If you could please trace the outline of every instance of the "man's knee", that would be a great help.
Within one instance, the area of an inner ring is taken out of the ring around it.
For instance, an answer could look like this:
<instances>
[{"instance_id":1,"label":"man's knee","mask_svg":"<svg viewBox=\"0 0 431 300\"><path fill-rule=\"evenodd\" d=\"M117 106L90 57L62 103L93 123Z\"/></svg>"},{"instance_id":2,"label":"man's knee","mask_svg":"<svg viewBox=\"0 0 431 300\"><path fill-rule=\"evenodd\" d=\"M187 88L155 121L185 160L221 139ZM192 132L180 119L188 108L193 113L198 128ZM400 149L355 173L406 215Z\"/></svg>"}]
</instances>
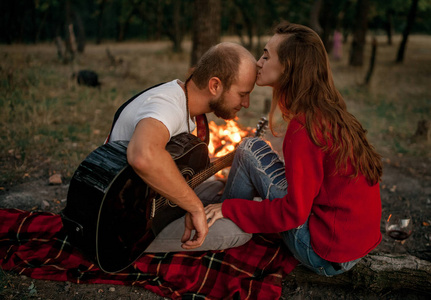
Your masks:
<instances>
[{"instance_id":1,"label":"man's knee","mask_svg":"<svg viewBox=\"0 0 431 300\"><path fill-rule=\"evenodd\" d=\"M247 243L252 238L252 234L246 233L239 228L235 223L228 219L224 218L218 220L209 228L209 232L202 246L198 248L189 251L197 251L220 250L237 247ZM160 232L152 243L144 252L171 252L188 251L181 248L181 238L184 231L184 216L172 222Z\"/></svg>"},{"instance_id":2,"label":"man's knee","mask_svg":"<svg viewBox=\"0 0 431 300\"><path fill-rule=\"evenodd\" d=\"M252 238L252 234L247 233L242 230L232 221L228 219L224 218L218 220L210 227L209 232L204 242L205 248L211 250L219 250L237 247L242 245L248 242Z\"/></svg>"}]
</instances>

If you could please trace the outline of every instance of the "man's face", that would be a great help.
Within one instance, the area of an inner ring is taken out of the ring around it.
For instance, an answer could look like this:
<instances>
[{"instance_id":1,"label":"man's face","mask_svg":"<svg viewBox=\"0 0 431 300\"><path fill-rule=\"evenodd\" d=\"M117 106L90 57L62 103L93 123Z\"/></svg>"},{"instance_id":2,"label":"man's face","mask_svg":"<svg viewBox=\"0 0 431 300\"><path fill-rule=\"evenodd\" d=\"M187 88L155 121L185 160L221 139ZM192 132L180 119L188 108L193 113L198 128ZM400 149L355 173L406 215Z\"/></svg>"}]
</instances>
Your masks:
<instances>
[{"instance_id":1,"label":"man's face","mask_svg":"<svg viewBox=\"0 0 431 300\"><path fill-rule=\"evenodd\" d=\"M228 120L235 118L237 113L241 110L242 107L249 108L249 96L253 89L255 84L257 71L255 62L249 59L243 59L239 67L239 77L236 81L235 80L228 91L223 90L222 94L218 98L214 99L210 102L210 107L216 116L223 119Z\"/></svg>"}]
</instances>

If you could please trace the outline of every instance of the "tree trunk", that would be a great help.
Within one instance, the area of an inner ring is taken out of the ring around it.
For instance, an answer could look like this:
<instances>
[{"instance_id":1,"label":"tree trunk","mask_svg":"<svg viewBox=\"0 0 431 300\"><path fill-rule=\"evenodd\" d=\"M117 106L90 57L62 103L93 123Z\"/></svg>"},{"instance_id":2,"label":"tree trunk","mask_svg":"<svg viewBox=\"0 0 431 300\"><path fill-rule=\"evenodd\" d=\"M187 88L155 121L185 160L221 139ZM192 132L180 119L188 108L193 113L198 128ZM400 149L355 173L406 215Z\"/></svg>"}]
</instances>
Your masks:
<instances>
[{"instance_id":1,"label":"tree trunk","mask_svg":"<svg viewBox=\"0 0 431 300\"><path fill-rule=\"evenodd\" d=\"M407 255L376 254L378 255L368 255L363 259L351 270L343 274L331 277L327 277L318 275L303 267L297 267L292 273L287 276L285 280L289 281L314 283L328 285L346 286L350 288L366 288L376 292L381 292L388 289L394 290L398 290L402 289L415 291L426 294L431 294L431 262L420 259L414 256Z\"/></svg>"},{"instance_id":2,"label":"tree trunk","mask_svg":"<svg viewBox=\"0 0 431 300\"><path fill-rule=\"evenodd\" d=\"M74 11L76 28L77 35L76 33L77 50L79 53L83 53L85 49L86 39L85 30L84 25L82 19L80 15L77 11Z\"/></svg>"},{"instance_id":3,"label":"tree trunk","mask_svg":"<svg viewBox=\"0 0 431 300\"><path fill-rule=\"evenodd\" d=\"M369 68L365 78L365 85L368 85L370 81L374 70L376 54L377 52L377 41L375 37L374 36L372 43L372 55L371 53Z\"/></svg>"},{"instance_id":4,"label":"tree trunk","mask_svg":"<svg viewBox=\"0 0 431 300\"><path fill-rule=\"evenodd\" d=\"M387 38L387 43L388 45L392 45L393 24L392 19L393 11L390 9L389 8L386 12L386 19L387 17L386 23L385 30L386 28Z\"/></svg>"},{"instance_id":5,"label":"tree trunk","mask_svg":"<svg viewBox=\"0 0 431 300\"><path fill-rule=\"evenodd\" d=\"M322 7L320 15L320 23L322 27L321 38L327 52L331 52L332 47L332 43L330 41L330 36L335 28L337 23L336 19L334 2L333 0L323 0Z\"/></svg>"},{"instance_id":6,"label":"tree trunk","mask_svg":"<svg viewBox=\"0 0 431 300\"><path fill-rule=\"evenodd\" d=\"M72 15L72 11L71 4L70 0L65 1L65 16L66 14L65 27L66 37L65 41L66 49L64 58L63 62L66 63L74 60L74 58L76 50L76 43L73 26Z\"/></svg>"},{"instance_id":7,"label":"tree trunk","mask_svg":"<svg viewBox=\"0 0 431 300\"><path fill-rule=\"evenodd\" d=\"M182 48L181 44L182 42L183 32L181 24L181 1L174 1L173 4L173 14L172 16L173 24L171 40L173 41L173 51L177 53L181 52Z\"/></svg>"},{"instance_id":8,"label":"tree trunk","mask_svg":"<svg viewBox=\"0 0 431 300\"><path fill-rule=\"evenodd\" d=\"M156 6L156 14L157 12L156 19L156 27L155 38L156 40L160 40L163 30L162 31L163 23L162 21L163 17L163 7L161 1L157 1Z\"/></svg>"},{"instance_id":9,"label":"tree trunk","mask_svg":"<svg viewBox=\"0 0 431 300\"><path fill-rule=\"evenodd\" d=\"M133 16L135 13L135 8L133 8L130 12L126 18L124 22L119 21L119 30L117 38L117 41L120 42L124 41L126 33L127 33L129 26Z\"/></svg>"},{"instance_id":10,"label":"tree trunk","mask_svg":"<svg viewBox=\"0 0 431 300\"><path fill-rule=\"evenodd\" d=\"M108 0L102 0L100 3L98 11L97 23L97 27L96 44L101 44L103 32L103 17L107 1Z\"/></svg>"},{"instance_id":11,"label":"tree trunk","mask_svg":"<svg viewBox=\"0 0 431 300\"><path fill-rule=\"evenodd\" d=\"M39 42L42 30L44 27L46 23L47 18L48 16L49 8L43 12L42 17L37 29L35 39L35 43L37 43ZM49 4L48 5L49 7Z\"/></svg>"},{"instance_id":12,"label":"tree trunk","mask_svg":"<svg viewBox=\"0 0 431 300\"><path fill-rule=\"evenodd\" d=\"M57 55L59 60L64 60L64 56L65 52L63 48L63 42L60 36L58 36L55 38L55 42L57 50Z\"/></svg>"},{"instance_id":13,"label":"tree trunk","mask_svg":"<svg viewBox=\"0 0 431 300\"><path fill-rule=\"evenodd\" d=\"M364 49L366 41L366 37L367 29L368 22L369 0L358 0L356 10L353 33L353 38L351 47L350 60L350 65L355 66L363 66Z\"/></svg>"},{"instance_id":14,"label":"tree trunk","mask_svg":"<svg viewBox=\"0 0 431 300\"><path fill-rule=\"evenodd\" d=\"M243 21L244 21L245 29L247 33L248 40L246 42L245 40L241 38L241 42L243 46L250 50L252 49L253 43L253 33L255 22L255 17L253 17L253 8L248 1L245 1L235 0L234 3L237 7L241 13Z\"/></svg>"},{"instance_id":15,"label":"tree trunk","mask_svg":"<svg viewBox=\"0 0 431 300\"><path fill-rule=\"evenodd\" d=\"M396 61L398 63L403 62L406 45L407 45L408 37L413 26L415 19L419 0L412 0L412 1L409 13L406 27L403 33L403 38L399 47L399 48Z\"/></svg>"},{"instance_id":16,"label":"tree trunk","mask_svg":"<svg viewBox=\"0 0 431 300\"><path fill-rule=\"evenodd\" d=\"M412 139L413 142L430 142L431 140L431 121L424 119L418 121L416 131Z\"/></svg>"},{"instance_id":17,"label":"tree trunk","mask_svg":"<svg viewBox=\"0 0 431 300\"><path fill-rule=\"evenodd\" d=\"M221 0L194 0L194 14L193 18L194 22L193 31L193 44L191 58L191 66L195 65L203 54L212 46L219 43L221 31Z\"/></svg>"},{"instance_id":18,"label":"tree trunk","mask_svg":"<svg viewBox=\"0 0 431 300\"><path fill-rule=\"evenodd\" d=\"M264 46L262 39L262 35L263 36L265 32L264 31L265 26L264 21L264 11L266 11L262 9L258 9L256 12L256 18L255 22L256 30L255 34L257 39L256 40L256 44L254 48L252 53L254 53L256 57L260 57L262 54ZM264 7L266 1L268 5L272 5L271 4L269 0L260 0L259 2L258 0L258 5Z\"/></svg>"},{"instance_id":19,"label":"tree trunk","mask_svg":"<svg viewBox=\"0 0 431 300\"><path fill-rule=\"evenodd\" d=\"M322 5L322 0L315 0L313 6L311 10L310 19L310 28L314 30L320 37L323 31L323 30L320 24L319 19L321 9Z\"/></svg>"}]
</instances>

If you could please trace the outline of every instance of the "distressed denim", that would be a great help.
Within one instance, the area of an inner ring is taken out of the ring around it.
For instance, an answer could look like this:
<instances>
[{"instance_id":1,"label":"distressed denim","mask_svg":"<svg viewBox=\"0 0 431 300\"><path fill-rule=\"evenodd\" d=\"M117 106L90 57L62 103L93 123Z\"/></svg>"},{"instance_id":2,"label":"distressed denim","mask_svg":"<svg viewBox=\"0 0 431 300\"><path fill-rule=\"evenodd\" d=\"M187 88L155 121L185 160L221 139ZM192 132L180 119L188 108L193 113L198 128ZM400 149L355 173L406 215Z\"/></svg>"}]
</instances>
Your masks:
<instances>
[{"instance_id":1,"label":"distressed denim","mask_svg":"<svg viewBox=\"0 0 431 300\"><path fill-rule=\"evenodd\" d=\"M239 146L233 163L231 168L225 190L222 196L222 201L226 199L237 198L252 200L256 197L270 200L284 197L287 193L287 183L285 175L285 167L284 163L265 141L258 138L246 138ZM340 274L352 268L359 260L338 264L332 263L318 256L314 251L311 245L308 222L294 229L282 232L281 235L285 243L296 259L309 268L318 274L329 276ZM272 217L268 215L268 220Z\"/></svg>"},{"instance_id":2,"label":"distressed denim","mask_svg":"<svg viewBox=\"0 0 431 300\"><path fill-rule=\"evenodd\" d=\"M254 197L259 197L263 199L271 199L283 197L287 194L287 183L285 175L285 169L284 164L277 155L265 141L257 138L246 138L238 147L237 152L229 174L228 179L222 199L239 198L253 200Z\"/></svg>"}]
</instances>

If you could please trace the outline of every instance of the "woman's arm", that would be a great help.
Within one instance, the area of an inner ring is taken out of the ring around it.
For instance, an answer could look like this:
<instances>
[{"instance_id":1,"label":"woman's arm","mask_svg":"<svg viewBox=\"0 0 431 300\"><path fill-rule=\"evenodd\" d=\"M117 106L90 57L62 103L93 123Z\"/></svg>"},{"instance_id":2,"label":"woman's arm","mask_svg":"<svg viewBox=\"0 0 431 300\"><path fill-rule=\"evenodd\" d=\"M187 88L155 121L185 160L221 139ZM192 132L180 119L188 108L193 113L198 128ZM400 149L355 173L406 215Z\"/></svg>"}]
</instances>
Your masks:
<instances>
[{"instance_id":1,"label":"woman's arm","mask_svg":"<svg viewBox=\"0 0 431 300\"><path fill-rule=\"evenodd\" d=\"M310 214L314 200L320 192L321 187L324 175L323 165L324 155L320 148L312 143L305 128L299 122L292 120L289 125L284 142L284 153L286 173L286 177L288 184L288 193L284 198L266 199L260 202L241 199L226 199L223 203L221 207L215 206L207 209L207 217L219 218L223 216L230 219L246 232L253 233L263 232L268 233L280 232L297 227L305 222Z\"/></svg>"}]
</instances>

